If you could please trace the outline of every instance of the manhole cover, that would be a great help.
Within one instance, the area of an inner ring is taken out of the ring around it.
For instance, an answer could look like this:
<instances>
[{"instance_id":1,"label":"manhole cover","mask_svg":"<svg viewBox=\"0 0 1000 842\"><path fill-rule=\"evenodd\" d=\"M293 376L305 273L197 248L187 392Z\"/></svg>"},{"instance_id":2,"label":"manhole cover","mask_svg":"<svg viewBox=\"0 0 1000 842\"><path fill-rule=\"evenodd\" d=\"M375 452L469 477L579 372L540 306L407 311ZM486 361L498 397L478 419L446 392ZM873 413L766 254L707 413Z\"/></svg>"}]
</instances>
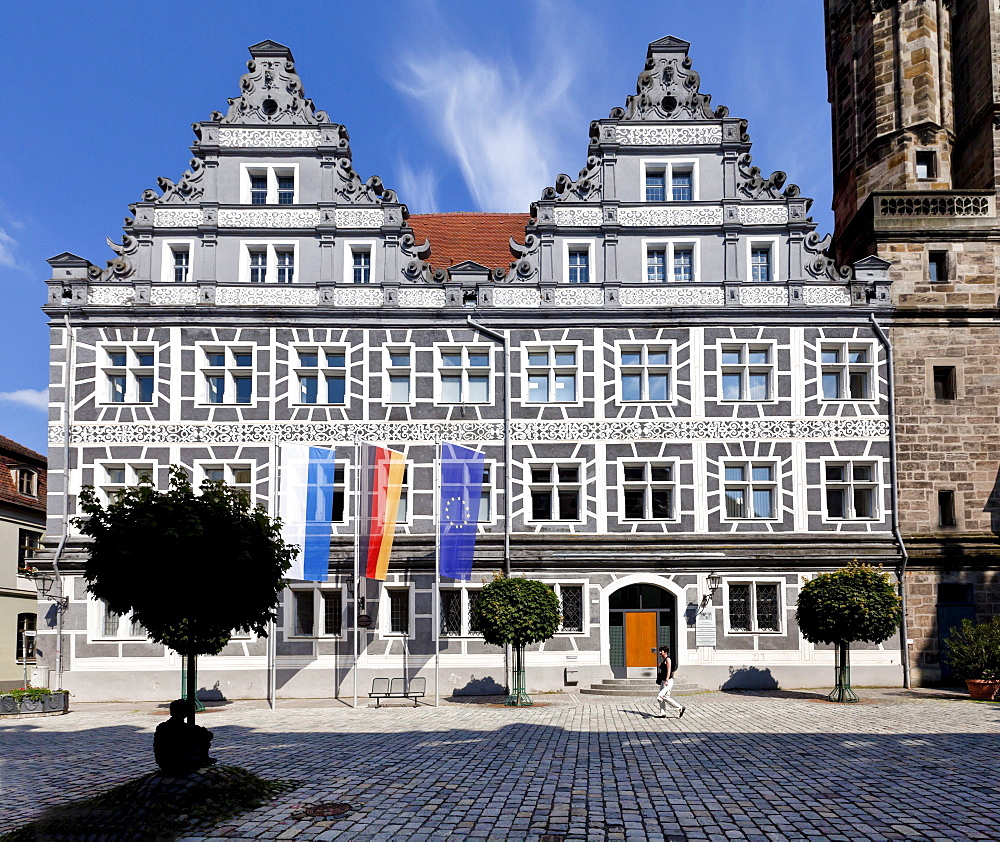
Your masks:
<instances>
[{"instance_id":1,"label":"manhole cover","mask_svg":"<svg viewBox=\"0 0 1000 842\"><path fill-rule=\"evenodd\" d=\"M333 802L328 802L306 805L304 805L302 809L292 816L297 819L306 818L331 818L343 815L349 812L353 809L351 805L347 803Z\"/></svg>"}]
</instances>

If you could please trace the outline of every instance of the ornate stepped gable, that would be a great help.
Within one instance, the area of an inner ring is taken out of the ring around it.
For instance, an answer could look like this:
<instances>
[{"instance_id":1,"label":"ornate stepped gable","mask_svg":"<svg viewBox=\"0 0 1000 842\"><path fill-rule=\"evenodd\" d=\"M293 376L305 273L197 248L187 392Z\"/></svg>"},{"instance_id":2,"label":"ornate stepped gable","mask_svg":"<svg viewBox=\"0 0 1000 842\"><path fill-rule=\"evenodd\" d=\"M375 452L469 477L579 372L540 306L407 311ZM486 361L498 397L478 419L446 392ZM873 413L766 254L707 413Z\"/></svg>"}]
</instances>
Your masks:
<instances>
[{"instance_id":1,"label":"ornate stepped gable","mask_svg":"<svg viewBox=\"0 0 1000 842\"><path fill-rule=\"evenodd\" d=\"M669 36L651 43L633 95L627 97L625 107L612 109L608 118L591 123L588 158L575 179L561 173L532 206L524 234L509 237L510 259L504 267L489 266L488 279L497 284L534 284L543 280L539 269L545 232L563 233L564 229L605 231L707 228L730 224L768 226L802 225L802 279L843 283L852 276L849 268L837 267L829 254L830 238L817 235L807 214L811 204L780 170L766 177L753 165L746 120L730 118L726 106L711 108L711 95L700 93L700 76L692 67L688 42ZM398 282L437 285L449 279L448 267L433 261L434 241L417 237L407 223L409 213L377 175L363 180L353 168L348 131L307 99L289 48L269 40L249 47L251 58L240 81L240 96L228 100L227 112L213 111L210 120L192 126L197 137L194 159L178 181L158 177L159 192L148 188L125 222L122 244L109 243L117 256L103 269L90 265L87 276L94 283L137 282L138 230L216 228L307 229L332 223L339 229L382 229L383 220L398 225ZM218 209L208 183L220 150L235 148L314 149L334 170L332 205L352 208ZM660 155L735 150L735 206L707 199L682 205L644 203L604 185L622 149ZM120 301L110 290L89 295L91 303ZM154 295L149 301L187 303L190 296ZM457 229L474 229L474 213L453 221ZM764 302L768 296L739 296L744 303ZM448 256L457 264L476 255L458 253ZM677 296L665 295L657 299L668 305ZM454 242L470 234L449 235Z\"/></svg>"}]
</instances>

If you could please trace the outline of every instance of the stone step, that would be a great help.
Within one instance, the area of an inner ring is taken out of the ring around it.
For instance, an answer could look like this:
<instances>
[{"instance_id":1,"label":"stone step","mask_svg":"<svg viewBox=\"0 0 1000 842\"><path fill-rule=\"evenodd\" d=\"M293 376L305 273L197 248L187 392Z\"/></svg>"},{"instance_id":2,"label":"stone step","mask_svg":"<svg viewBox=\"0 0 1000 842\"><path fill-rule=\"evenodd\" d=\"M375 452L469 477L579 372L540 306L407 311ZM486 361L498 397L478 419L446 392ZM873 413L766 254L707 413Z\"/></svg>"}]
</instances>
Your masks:
<instances>
[{"instance_id":1,"label":"stone step","mask_svg":"<svg viewBox=\"0 0 1000 842\"><path fill-rule=\"evenodd\" d=\"M656 686L655 678L629 678L627 679L603 679L600 685L591 685L595 687L609 687L613 688L618 687L624 688L629 687L641 687ZM679 681L675 679L674 689L699 689L698 685L688 682Z\"/></svg>"},{"instance_id":2,"label":"stone step","mask_svg":"<svg viewBox=\"0 0 1000 842\"><path fill-rule=\"evenodd\" d=\"M651 701L655 701L656 689L655 685L650 686L648 692L643 692L641 687L610 687L599 685L593 685L589 688L581 688L578 692L585 695L612 696L625 696L629 697L648 696ZM709 691L695 685L685 685L680 690L676 684L672 690L672 696L684 696L704 693Z\"/></svg>"}]
</instances>

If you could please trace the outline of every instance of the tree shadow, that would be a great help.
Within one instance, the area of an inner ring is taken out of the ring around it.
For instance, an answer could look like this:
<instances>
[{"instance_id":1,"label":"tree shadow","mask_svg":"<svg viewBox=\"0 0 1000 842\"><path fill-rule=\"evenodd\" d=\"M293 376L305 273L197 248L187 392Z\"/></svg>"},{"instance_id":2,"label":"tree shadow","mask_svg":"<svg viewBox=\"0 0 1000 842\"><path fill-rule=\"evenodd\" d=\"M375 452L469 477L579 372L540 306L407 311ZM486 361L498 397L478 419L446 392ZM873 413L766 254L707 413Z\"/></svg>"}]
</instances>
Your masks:
<instances>
[{"instance_id":1,"label":"tree shadow","mask_svg":"<svg viewBox=\"0 0 1000 842\"><path fill-rule=\"evenodd\" d=\"M754 666L735 667L729 666L729 677L720 689L724 691L735 690L779 690L778 681L773 677L769 668L760 669Z\"/></svg>"}]
</instances>

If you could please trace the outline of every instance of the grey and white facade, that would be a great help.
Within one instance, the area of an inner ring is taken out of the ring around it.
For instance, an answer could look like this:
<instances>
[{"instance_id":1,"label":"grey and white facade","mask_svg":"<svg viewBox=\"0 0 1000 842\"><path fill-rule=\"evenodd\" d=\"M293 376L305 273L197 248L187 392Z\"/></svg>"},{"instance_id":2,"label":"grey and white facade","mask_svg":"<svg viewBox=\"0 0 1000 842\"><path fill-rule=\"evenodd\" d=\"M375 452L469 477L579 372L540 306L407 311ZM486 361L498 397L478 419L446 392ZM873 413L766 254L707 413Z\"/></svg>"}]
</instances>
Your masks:
<instances>
[{"instance_id":1,"label":"grey and white facade","mask_svg":"<svg viewBox=\"0 0 1000 842\"><path fill-rule=\"evenodd\" d=\"M197 481L218 477L246 488L259 504L275 510L277 448L285 442L333 445L345 467L327 585L293 584L285 594L276 640L278 696L350 696L354 605L352 496L357 444L377 442L406 452L405 506L385 584L364 584L371 627L363 632L358 681L431 670L436 446L444 439L483 447L489 467L474 582L442 587L442 692L485 690L504 683L502 654L469 629L468 604L498 568L551 583L563 600L563 631L528 654L528 689L554 689L647 672L652 647L669 641L689 680L705 687L829 683L833 652L803 641L793 619L798 588L811 577L857 558L894 567L899 559L893 538L886 353L873 322L890 307L886 263L872 257L847 270L834 267L808 213L810 202L780 172L764 178L751 162L746 122L708 105L682 41L668 37L652 44L634 97L591 126L588 158L580 174L543 190L505 267L466 262L434 269L434 242L421 242L404 203L375 176L365 181L352 169L348 133L306 99L287 47L258 43L229 109L195 125L192 166L176 184L164 179L133 206L117 256L104 270L68 253L53 259L47 306L52 336L48 547L63 538L63 494L72 516L81 486L94 485L108 496L148 471L164 486L169 464L183 464ZM59 565L69 597L62 638L63 685L86 698L168 698L178 680L179 659L86 597L80 577L84 549L70 525ZM265 694L266 641L235 639L220 656L202 661L203 684L233 698ZM898 640L855 652L856 682L892 683L900 676ZM54 658L55 629L39 633L44 658ZM715 571L723 583L709 600L705 579Z\"/></svg>"}]
</instances>

